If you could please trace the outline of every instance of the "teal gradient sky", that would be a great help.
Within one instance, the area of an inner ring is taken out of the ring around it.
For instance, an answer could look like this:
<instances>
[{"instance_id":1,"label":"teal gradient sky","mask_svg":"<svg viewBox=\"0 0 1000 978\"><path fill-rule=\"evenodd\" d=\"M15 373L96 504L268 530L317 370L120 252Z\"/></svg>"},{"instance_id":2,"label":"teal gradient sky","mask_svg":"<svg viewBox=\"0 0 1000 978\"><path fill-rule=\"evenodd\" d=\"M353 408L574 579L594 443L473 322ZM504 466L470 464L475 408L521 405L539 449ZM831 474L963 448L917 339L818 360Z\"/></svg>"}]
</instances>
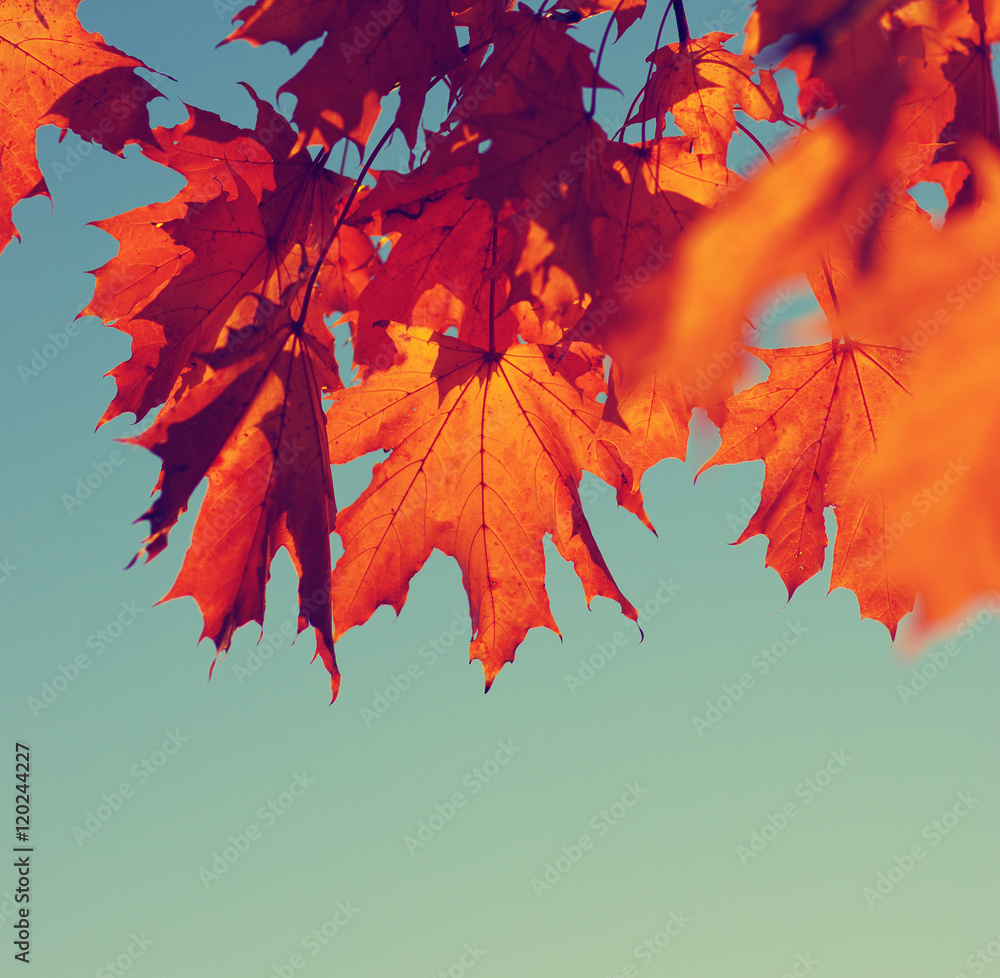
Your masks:
<instances>
[{"instance_id":1,"label":"teal gradient sky","mask_svg":"<svg viewBox=\"0 0 1000 978\"><path fill-rule=\"evenodd\" d=\"M1000 860L997 837L1000 659L993 611L954 637L958 655L913 663L892 647L884 626L860 619L854 595L829 589L829 566L787 602L783 584L764 564L765 539L730 548L760 495L761 463L696 472L719 438L699 414L687 462L660 463L642 486L658 538L615 505L613 492L587 475L583 498L597 538L623 591L645 611L644 638L602 598L588 611L573 569L548 545L550 600L563 637L536 629L484 697L481 665L467 663L467 604L456 563L436 553L416 579L399 620L386 607L337 644L344 685L335 706L308 634L291 646L285 636L295 621L295 578L286 554L275 560L264 646L247 626L207 682L213 646L196 644L202 620L190 599L153 607L173 583L194 518L188 513L157 560L125 571L146 526L131 523L144 508L159 470L152 455L114 442L135 432L123 418L93 432L115 386L101 376L129 354L129 338L90 317L35 377L19 371L92 297L91 270L115 254L115 241L86 223L176 193L182 179L144 159L132 146L121 161L47 127L38 134L38 155L55 199L23 202L14 213L23 238L0 256L3 460L0 595L6 668L0 704L6 765L0 808L13 825L13 742L32 745L32 964L22 972L37 978L100 978L120 955L130 978L332 976L553 976L907 978L1000 975ZM152 112L157 125L181 121L183 99L246 126L253 114L240 79L268 98L316 46L290 58L283 47L215 46L241 3L85 0L83 25L173 77ZM625 94L603 93L598 118L618 118L640 84L661 6L606 55L603 71ZM740 5L713 0L687 4L693 34L744 20ZM0 874L0 974L18 974L5 895L14 884L10 858ZM369 458L334 471L339 503L350 503L368 482ZM102 479L89 498L69 511L63 497L95 471ZM83 832L107 796L119 806L90 836ZM764 333L764 345L788 342L787 320ZM405 151L393 143L381 166L404 166ZM792 313L811 314L814 306L799 289ZM744 141L734 146L732 163L752 158ZM580 35L597 46L593 25Z\"/></svg>"}]
</instances>

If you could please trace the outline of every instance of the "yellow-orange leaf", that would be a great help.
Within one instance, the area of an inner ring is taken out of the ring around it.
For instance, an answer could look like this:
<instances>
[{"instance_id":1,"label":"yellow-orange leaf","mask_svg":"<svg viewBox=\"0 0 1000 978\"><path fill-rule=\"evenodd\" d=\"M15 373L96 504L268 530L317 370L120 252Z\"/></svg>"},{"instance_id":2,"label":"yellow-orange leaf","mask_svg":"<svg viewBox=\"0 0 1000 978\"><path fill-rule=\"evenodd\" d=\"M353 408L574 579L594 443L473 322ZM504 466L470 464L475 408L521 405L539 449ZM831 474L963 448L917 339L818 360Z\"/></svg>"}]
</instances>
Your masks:
<instances>
[{"instance_id":1,"label":"yellow-orange leaf","mask_svg":"<svg viewBox=\"0 0 1000 978\"><path fill-rule=\"evenodd\" d=\"M895 553L886 544L887 519L881 495L868 487L860 473L872 462L886 424L906 394L908 352L902 349L840 340L821 346L751 351L771 368L768 379L728 400L729 415L721 430L722 445L705 466L763 459L766 473L759 507L736 543L764 533L769 539L766 564L779 572L790 594L822 568L827 540L824 523L824 507L834 506L838 525L830 588L844 586L856 592L862 616L882 621L894 636L899 619L913 607L914 593L901 581Z\"/></svg>"},{"instance_id":2,"label":"yellow-orange leaf","mask_svg":"<svg viewBox=\"0 0 1000 978\"><path fill-rule=\"evenodd\" d=\"M458 560L469 600L474 635L469 654L483 663L487 688L532 627L548 627L558 633L545 592L543 538L549 534L563 557L573 562L589 602L595 594L611 598L634 620L638 614L613 581L583 513L577 488L584 468L595 468L589 448L601 416L601 405L585 395L573 381L591 367L583 358L549 347L516 343L498 354L425 328L385 327L401 353L402 363L369 375L361 385L335 393L328 414L331 461L339 464L379 448L392 451L388 460L375 466L371 483L359 499L339 513L337 528L346 548L333 573L334 612L338 635L369 618L381 604L402 609L410 581L435 548Z\"/></svg>"}]
</instances>

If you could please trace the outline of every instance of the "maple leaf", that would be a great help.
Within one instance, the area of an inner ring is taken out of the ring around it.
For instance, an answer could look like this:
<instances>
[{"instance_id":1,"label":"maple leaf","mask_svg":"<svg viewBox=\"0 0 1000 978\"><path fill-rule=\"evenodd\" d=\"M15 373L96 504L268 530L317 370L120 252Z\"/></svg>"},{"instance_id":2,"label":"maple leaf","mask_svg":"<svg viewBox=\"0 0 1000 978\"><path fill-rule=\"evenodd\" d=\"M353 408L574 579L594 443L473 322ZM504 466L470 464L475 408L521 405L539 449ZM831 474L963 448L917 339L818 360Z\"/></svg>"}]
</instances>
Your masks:
<instances>
[{"instance_id":1,"label":"maple leaf","mask_svg":"<svg viewBox=\"0 0 1000 978\"><path fill-rule=\"evenodd\" d=\"M625 31L644 15L647 0L559 0L555 8L573 11L582 18L586 18L609 12L613 14L617 29L617 37L620 38Z\"/></svg>"},{"instance_id":2,"label":"maple leaf","mask_svg":"<svg viewBox=\"0 0 1000 978\"><path fill-rule=\"evenodd\" d=\"M613 449L622 470L618 480L605 476L610 483L619 487L619 503L632 510L652 529L641 508L640 482L645 471L663 458L685 458L691 410L698 397L687 397L679 373L667 364L651 371L632 371L629 304L669 262L671 249L690 223L726 198L741 182L713 156L692 154L688 137L666 137L641 146L614 143L609 154L624 183L610 201L610 216L594 223L595 243L603 258L594 280L595 299L579 322L567 331L566 339L594 339L613 358L607 399L597 438L605 450ZM632 506L631 496L638 495L639 508Z\"/></svg>"},{"instance_id":3,"label":"maple leaf","mask_svg":"<svg viewBox=\"0 0 1000 978\"><path fill-rule=\"evenodd\" d=\"M995 329L1000 280L996 230L1000 195L1000 154L982 144L969 152L974 176L988 204L961 211L940 230L911 236L886 259L880 274L867 282L843 317L846 328L880 330L883 340L916 352L911 397L892 413L876 465L869 474L870 488L884 493L896 548L909 585L919 589L918 632L947 620L971 602L1000 587L1000 542L995 489L998 477L996 440L1000 425L997 379L1000 374L1000 346Z\"/></svg>"},{"instance_id":4,"label":"maple leaf","mask_svg":"<svg viewBox=\"0 0 1000 978\"><path fill-rule=\"evenodd\" d=\"M125 143L152 141L146 104L162 94L134 72L145 64L106 44L100 34L83 31L75 12L80 0L6 0L0 9L0 241L1 251L17 233L10 214L15 204L29 196L50 195L35 157L35 132L40 126L53 124L72 131L121 157Z\"/></svg>"},{"instance_id":5,"label":"maple leaf","mask_svg":"<svg viewBox=\"0 0 1000 978\"><path fill-rule=\"evenodd\" d=\"M487 201L468 194L470 171L458 167L447 174L447 183L419 170L406 177L390 172L380 174L378 185L355 212L355 221L377 214L378 232L395 241L384 264L375 271L359 302L359 315L355 337L355 359L360 363L388 363L395 359L395 346L378 323L395 321L443 332L453 325L463 341L485 345L489 342L483 324L489 320L490 282L496 288L498 275L493 247L494 216ZM504 227L497 247L509 260L512 234ZM494 327L509 331L509 314L494 318ZM506 278L501 285L504 299L510 287Z\"/></svg>"},{"instance_id":6,"label":"maple leaf","mask_svg":"<svg viewBox=\"0 0 1000 978\"><path fill-rule=\"evenodd\" d=\"M656 279L636 294L631 304L629 333L619 340L619 357L628 357L636 370L644 361L651 370L666 364L679 372L693 402L696 394L706 408L726 394L737 373L745 318L754 300L765 288L818 265L821 249L831 236L843 236L858 207L870 206L881 183L880 155L891 96L886 95L881 106L873 98L860 118L848 110L811 132L805 134L769 168L730 197L726 204L695 223L681 238L673 259Z\"/></svg>"},{"instance_id":7,"label":"maple leaf","mask_svg":"<svg viewBox=\"0 0 1000 978\"><path fill-rule=\"evenodd\" d=\"M924 74L935 72L939 79L935 86L940 93L939 99L947 108L943 118L938 120L936 136L945 144L939 147L933 163L920 173L924 179L940 179L951 206L963 206L972 202L975 193L964 154L969 136L976 136L1000 146L1000 122L998 118L997 95L992 76L987 17L981 0L951 0L945 4L930 5L912 2L892 11L892 20L920 31L924 44L920 54Z\"/></svg>"},{"instance_id":8,"label":"maple leaf","mask_svg":"<svg viewBox=\"0 0 1000 978\"><path fill-rule=\"evenodd\" d=\"M470 656L483 662L487 688L532 627L547 627L558 633L544 586L543 537L549 533L563 558L572 561L589 601L596 595L612 598L633 621L638 614L613 581L582 511L577 488L584 468L595 468L589 448L602 408L573 382L591 368L582 357L550 347L517 343L497 352L428 330L391 324L385 327L400 350L401 363L369 375L360 386L334 393L327 420L331 461L340 464L379 448L391 451L389 460L374 466L372 482L357 500L339 513L337 527L345 548L333 574L336 636L367 620L381 604L402 610L410 581L435 548L457 559L469 598L473 632Z\"/></svg>"},{"instance_id":9,"label":"maple leaf","mask_svg":"<svg viewBox=\"0 0 1000 978\"><path fill-rule=\"evenodd\" d=\"M888 5L888 0L758 0L745 28L745 53L755 54L787 35L792 35L797 40L812 40L821 37L826 37L825 47L832 35L848 32L855 22L868 20Z\"/></svg>"},{"instance_id":10,"label":"maple leaf","mask_svg":"<svg viewBox=\"0 0 1000 978\"><path fill-rule=\"evenodd\" d=\"M546 332L531 328L538 320L519 317L517 308L509 306L512 237L509 220L499 226L497 254L491 252L492 214L485 201L469 195L474 169L453 168L438 179L430 163L407 176L385 172L357 214L381 213L380 232L401 236L362 298L356 345L363 362L389 364L391 340L378 324L391 319L442 331L454 324L461 340L486 346L484 328L493 292L502 310L493 327L508 337L514 329L529 342L544 342ZM575 323L564 318L565 337L556 328L548 342L573 341L598 335L605 344L613 340L619 306L666 262L666 248L693 217L731 188L730 175L716 160L691 154L689 138L657 140L644 148L607 144L609 161L628 182L610 202L613 214L594 224L594 243L603 258L593 284L597 298ZM665 456L683 457L690 411L680 393L677 378L659 379L655 405L680 404L677 412L649 415L650 404L640 392L642 382L629 387L620 400L614 384L604 413L614 425L601 424L604 436L597 447L599 472L618 489L619 502L652 528L644 511L637 483L647 467ZM600 392L604 391L603 370L600 366ZM616 364L613 375L620 379L621 367Z\"/></svg>"},{"instance_id":11,"label":"maple leaf","mask_svg":"<svg viewBox=\"0 0 1000 978\"><path fill-rule=\"evenodd\" d=\"M769 379L727 400L728 417L721 430L722 445L698 473L714 465L756 460L765 462L765 478L759 506L736 543L764 533L769 539L766 564L779 572L791 596L799 585L821 570L827 541L823 510L833 505L838 525L830 589L847 586L857 594L862 616L882 621L894 637L899 619L913 608L914 592L901 580L895 554L886 547L887 523L883 499L866 484L862 471L871 462L887 422L906 394L908 351L842 339L817 346L772 350L749 350L770 368Z\"/></svg>"},{"instance_id":12,"label":"maple leaf","mask_svg":"<svg viewBox=\"0 0 1000 978\"><path fill-rule=\"evenodd\" d=\"M256 130L241 130L209 112L192 108L189 120L172 129L156 129L156 143L145 151L149 157L184 174L189 182L171 202L138 209L96 224L122 241L120 253L96 271L95 297L83 314L97 315L133 336L132 357L112 371L119 388L101 423L128 411L138 419L166 400L196 355L214 350L224 326L254 318L261 299L278 305L283 291L299 277L301 263L311 264L334 226L352 181L326 171L304 151L288 156L295 138L287 122L250 90L259 107ZM341 226L337 243L363 265L345 269L339 248L332 253L321 280L329 308L351 309L371 273L362 266L375 255L368 239L355 228Z\"/></svg>"},{"instance_id":13,"label":"maple leaf","mask_svg":"<svg viewBox=\"0 0 1000 978\"><path fill-rule=\"evenodd\" d=\"M192 106L184 124L150 131L145 106L156 93L133 73L141 65L79 28L71 0L7 0L0 18L0 54L8 96L0 101L0 246L15 233L9 210L23 196L46 191L32 153L35 128L50 121L119 152L128 140L187 181L175 198L97 223L120 241L119 254L98 270L90 312L132 336L131 358L113 371L118 390L103 419L166 407L137 440L164 463L143 552L157 555L202 478L210 484L173 596L194 596L220 656L241 624L262 620L271 559L285 546L299 574L299 631L311 625L337 694L331 603L339 635L386 603L400 611L411 580L435 547L459 561L473 616L472 657L482 660L487 688L532 627L555 628L544 586L544 536L574 563L589 602L596 593L637 614L615 585L581 509L577 485L586 469L616 488L618 502L650 527L639 486L646 470L664 457L684 458L692 407L705 407L722 431L722 445L706 466L760 458L766 473L761 504L742 537L768 535L768 560L792 591L823 565L825 506L834 506L838 526L831 585L852 588L863 612L894 630L921 585L932 617L1000 578L1000 535L992 532L985 488L996 473L979 436L963 431L957 440L977 468L933 515L895 546L907 494L951 446L940 420L961 415L956 376L967 370L990 418L995 347L984 305L974 304L916 365L915 397L905 319L939 315L949 277L969 275L974 247L985 256L995 218L972 209L998 192L1000 163L974 165L973 135L1000 144L989 44L1000 37L1000 1L758 0L742 55L726 50L727 33L691 39L680 2L673 4L679 43L655 44L648 81L625 116L627 126L654 121L654 138L634 145L611 139L594 120L605 42L641 17L645 0L563 0L537 11L501 0L262 0L242 11L228 40L319 47L281 91L296 95L295 127L247 87L258 108L255 127L243 130ZM766 289L804 272L829 320L830 344L755 352L772 370L766 382L732 397L749 310ZM779 40L806 120L828 107L840 110L746 185L724 165L739 110L764 124L787 123L773 76L752 55ZM326 170L330 148L344 138L363 150L389 93L398 89L397 127L409 142L411 173L371 169L388 133L353 180ZM389 453L363 494L338 517L345 552L331 573L329 539L336 517L330 467L376 449ZM974 561L947 586L931 579L961 521L962 505L981 532ZM350 320L358 385L342 390L324 313ZM928 179L943 185L951 211L946 231L937 232L906 190ZM429 89L443 80L450 89L442 125L424 127L421 166L414 159ZM569 25L610 12L596 65ZM920 425L934 436L904 459ZM668 114L685 135L666 136ZM935 246L951 249L935 269Z\"/></svg>"},{"instance_id":14,"label":"maple leaf","mask_svg":"<svg viewBox=\"0 0 1000 978\"><path fill-rule=\"evenodd\" d=\"M119 390L102 421L131 410L139 419L165 399L169 402L148 431L134 440L163 458L159 497L145 515L151 530L143 548L148 560L160 553L195 487L206 475L210 483L182 569L167 598L194 596L205 618L204 632L224 654L236 629L251 620L262 622L270 563L279 546L288 548L300 579L300 631L310 623L317 631L317 651L330 670L335 696L340 679L333 656L329 536L336 516L320 397L340 385L329 333L322 323L320 301L307 306L302 285L317 286L319 299L342 310L354 305L370 274L363 266L375 255L368 237L340 220L351 180L322 170L324 160L291 151L296 137L286 121L249 89L258 106L257 128L244 131L196 108L181 126L158 131L146 155L183 173L189 180L177 198L100 223L121 237L123 251L96 273L95 299L88 309L134 335L132 358L114 371Z\"/></svg>"},{"instance_id":15,"label":"maple leaf","mask_svg":"<svg viewBox=\"0 0 1000 978\"><path fill-rule=\"evenodd\" d=\"M627 329L621 314L636 293L646 286L654 273L665 267L674 246L689 225L728 198L744 182L724 167L714 156L691 153L692 140L686 137L665 137L640 145L610 143L605 151L607 161L621 179L608 188L605 214L593 222L594 249L601 257L592 279L596 307L605 313L604 320L610 328L600 334L606 345Z\"/></svg>"},{"instance_id":16,"label":"maple leaf","mask_svg":"<svg viewBox=\"0 0 1000 978\"><path fill-rule=\"evenodd\" d=\"M319 145L328 150L345 136L363 149L379 116L382 98L398 86L400 101L395 123L413 147L425 98L432 81L458 66L462 60L448 0L311 0L305 4L291 0L261 0L255 5L244 9L234 19L242 22L225 41L243 39L255 45L278 40L293 53L304 44L325 34L324 41L302 70L278 90L297 96L293 120L300 130L296 150L306 145Z\"/></svg>"},{"instance_id":17,"label":"maple leaf","mask_svg":"<svg viewBox=\"0 0 1000 978\"><path fill-rule=\"evenodd\" d=\"M592 67L589 50L569 36L566 25L523 7L505 15L505 30L494 38L494 50L468 84L449 117L450 134L436 143L427 162L430 168L445 169L442 159L467 163L473 153L477 171L469 191L490 202L496 215L509 206L516 210L511 226L522 236L515 274L530 278L530 291L517 296L539 298L547 316L566 308L586 291L600 260L593 247L592 223L606 212L606 198L621 181L617 173L602 158L609 140L584 107L582 90L607 85ZM484 153L477 150L484 140L492 141Z\"/></svg>"},{"instance_id":18,"label":"maple leaf","mask_svg":"<svg viewBox=\"0 0 1000 978\"><path fill-rule=\"evenodd\" d=\"M646 470L665 458L685 460L692 407L685 396L679 376L668 368L642 373L635 377L626 376L621 365L615 362L612 366L608 393L601 422L597 432L597 445L611 454L602 471L604 479L619 489L618 502L635 513L651 530L656 531L642 509L642 498L638 488Z\"/></svg>"},{"instance_id":19,"label":"maple leaf","mask_svg":"<svg viewBox=\"0 0 1000 978\"><path fill-rule=\"evenodd\" d=\"M776 122L784 117L780 94L771 72L763 69L759 73L759 81L752 80L756 67L750 57L731 53L722 44L734 35L714 32L700 38L659 48L646 59L656 66L636 108L627 121L628 125L656 119L656 137L664 134L666 113L670 113L682 131L693 138L692 152L717 155L724 162L730 139L737 126L734 109L738 108L757 121Z\"/></svg>"},{"instance_id":20,"label":"maple leaf","mask_svg":"<svg viewBox=\"0 0 1000 978\"><path fill-rule=\"evenodd\" d=\"M203 356L204 373L199 382L170 403L146 432L130 441L154 452L163 462L159 496L143 516L151 524L144 548L148 560L160 552L196 486L207 476L209 484L180 573L165 600L190 595L197 601L205 620L202 638L211 637L220 653L227 651L236 628L253 620L263 625L265 592L272 559L280 547L287 548L299 577L299 631L314 625L318 651L330 673L334 699L340 682L333 649L330 585L330 534L336 514L321 395L340 386L330 335L321 324L299 323L291 311L303 280L289 286L276 310L262 301L258 319L228 333L227 345Z\"/></svg>"},{"instance_id":21,"label":"maple leaf","mask_svg":"<svg viewBox=\"0 0 1000 978\"><path fill-rule=\"evenodd\" d=\"M905 190L908 180L898 178L892 185L877 192L867 206L860 206L852 221L844 226L843 233L830 235L821 248L821 267L812 269L807 277L816 298L835 330L841 329L838 320L841 307L850 297L866 274L874 273L886 256L901 246L909 237L930 227L930 217Z\"/></svg>"}]
</instances>

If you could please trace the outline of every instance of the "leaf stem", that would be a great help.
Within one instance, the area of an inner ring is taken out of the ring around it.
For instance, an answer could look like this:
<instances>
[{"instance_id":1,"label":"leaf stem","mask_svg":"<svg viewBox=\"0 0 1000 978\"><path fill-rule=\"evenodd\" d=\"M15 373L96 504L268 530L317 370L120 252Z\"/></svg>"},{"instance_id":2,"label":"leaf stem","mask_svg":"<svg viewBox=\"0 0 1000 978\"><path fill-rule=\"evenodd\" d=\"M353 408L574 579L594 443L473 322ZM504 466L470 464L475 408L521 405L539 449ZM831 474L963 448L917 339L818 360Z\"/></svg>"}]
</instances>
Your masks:
<instances>
[{"instance_id":1,"label":"leaf stem","mask_svg":"<svg viewBox=\"0 0 1000 978\"><path fill-rule=\"evenodd\" d=\"M396 130L398 124L394 122L383 135L369 155L364 165L344 203L340 213L326 241L310 274L301 311L295 321L296 328L301 329L305 322L309 305L320 270L352 204L361 188L364 179L378 154Z\"/></svg>"},{"instance_id":2,"label":"leaf stem","mask_svg":"<svg viewBox=\"0 0 1000 978\"><path fill-rule=\"evenodd\" d=\"M682 45L687 43L690 39L690 32L685 13L683 0L673 0L673 8L678 31L679 41Z\"/></svg>"},{"instance_id":3,"label":"leaf stem","mask_svg":"<svg viewBox=\"0 0 1000 978\"><path fill-rule=\"evenodd\" d=\"M753 141L771 165L774 165L774 161L767 149L760 141L751 130L737 120L734 120L738 128Z\"/></svg>"},{"instance_id":4,"label":"leaf stem","mask_svg":"<svg viewBox=\"0 0 1000 978\"><path fill-rule=\"evenodd\" d=\"M674 4L674 0L668 0L658 28L653 50L649 59L649 64L646 81L640 93L643 100L641 112L642 116L641 142L642 150L646 149L646 122L648 117L646 110L646 101L649 96L651 79L654 66L652 56L660 48L660 44L667 17Z\"/></svg>"},{"instance_id":5,"label":"leaf stem","mask_svg":"<svg viewBox=\"0 0 1000 978\"><path fill-rule=\"evenodd\" d=\"M624 0L619 0L615 8L603 34L597 57L595 66L591 97L591 103L589 115L592 120L596 112L596 103L600 66L607 41L612 27Z\"/></svg>"},{"instance_id":6,"label":"leaf stem","mask_svg":"<svg viewBox=\"0 0 1000 978\"><path fill-rule=\"evenodd\" d=\"M496 353L495 336L495 306L496 272L498 233L497 224L494 220L492 231L491 246L490 304L489 313L489 349L491 362L495 357Z\"/></svg>"}]
</instances>

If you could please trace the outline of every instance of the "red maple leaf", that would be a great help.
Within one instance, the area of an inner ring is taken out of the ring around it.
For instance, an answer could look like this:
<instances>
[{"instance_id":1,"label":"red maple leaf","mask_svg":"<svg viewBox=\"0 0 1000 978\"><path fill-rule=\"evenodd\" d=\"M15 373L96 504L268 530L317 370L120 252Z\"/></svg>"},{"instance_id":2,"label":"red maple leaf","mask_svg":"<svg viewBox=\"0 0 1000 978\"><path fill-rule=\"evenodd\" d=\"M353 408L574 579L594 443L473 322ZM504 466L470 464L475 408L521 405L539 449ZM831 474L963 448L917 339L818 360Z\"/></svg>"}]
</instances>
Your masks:
<instances>
[{"instance_id":1,"label":"red maple leaf","mask_svg":"<svg viewBox=\"0 0 1000 978\"><path fill-rule=\"evenodd\" d=\"M425 97L431 82L459 65L461 60L451 8L446 0L311 0L307 4L288 0L261 0L254 6L245 8L234 18L242 22L226 41L242 39L256 45L271 41L283 42L293 54L305 43L326 34L322 45L302 70L278 90L296 95L297 103L293 118L300 131L296 148L317 144L329 149L345 136L363 148L380 114L381 100L398 86L401 101L395 121L412 147L415 141Z\"/></svg>"},{"instance_id":2,"label":"red maple leaf","mask_svg":"<svg viewBox=\"0 0 1000 978\"><path fill-rule=\"evenodd\" d=\"M224 654L236 629L252 620L263 624L265 591L272 559L280 546L287 548L299 577L299 632L311 623L316 631L317 649L331 675L334 699L340 682L333 651L330 590L330 535L336 516L321 397L340 385L330 335L322 324L294 312L302 280L289 287L275 310L263 299L258 306L259 318L238 329L230 328L227 345L204 356L200 380L167 406L148 430L131 441L155 452L163 461L159 496L143 516L151 525L144 549L149 560L166 546L167 537L200 481L207 476L209 485L180 574L164 600L189 595L196 598L205 620L204 632Z\"/></svg>"},{"instance_id":3,"label":"red maple leaf","mask_svg":"<svg viewBox=\"0 0 1000 978\"><path fill-rule=\"evenodd\" d=\"M50 195L35 158L35 133L37 128L51 123L97 143L120 157L125 143L152 141L146 104L161 94L133 70L147 66L104 42L100 34L83 31L75 12L80 0L6 0L0 7L0 228L0 251L17 233L10 215L15 204L29 196Z\"/></svg>"},{"instance_id":4,"label":"red maple leaf","mask_svg":"<svg viewBox=\"0 0 1000 978\"><path fill-rule=\"evenodd\" d=\"M301 266L313 263L336 223L352 181L325 170L304 151L287 156L295 139L287 121L259 99L256 130L240 130L208 112L192 108L189 120L170 130L156 129L156 143L145 154L187 176L188 184L171 202L138 209L97 224L123 241L119 254L96 271L95 297L83 314L95 314L133 336L132 357L113 371L119 390L100 422L132 411L138 420L167 399L195 356L215 350L224 327L254 319L261 299L278 306L287 287L299 279ZM323 274L330 310L351 308L369 275L359 268L375 254L368 239L353 227L340 226L337 243L360 264L357 268L343 269L338 249Z\"/></svg>"}]
</instances>

